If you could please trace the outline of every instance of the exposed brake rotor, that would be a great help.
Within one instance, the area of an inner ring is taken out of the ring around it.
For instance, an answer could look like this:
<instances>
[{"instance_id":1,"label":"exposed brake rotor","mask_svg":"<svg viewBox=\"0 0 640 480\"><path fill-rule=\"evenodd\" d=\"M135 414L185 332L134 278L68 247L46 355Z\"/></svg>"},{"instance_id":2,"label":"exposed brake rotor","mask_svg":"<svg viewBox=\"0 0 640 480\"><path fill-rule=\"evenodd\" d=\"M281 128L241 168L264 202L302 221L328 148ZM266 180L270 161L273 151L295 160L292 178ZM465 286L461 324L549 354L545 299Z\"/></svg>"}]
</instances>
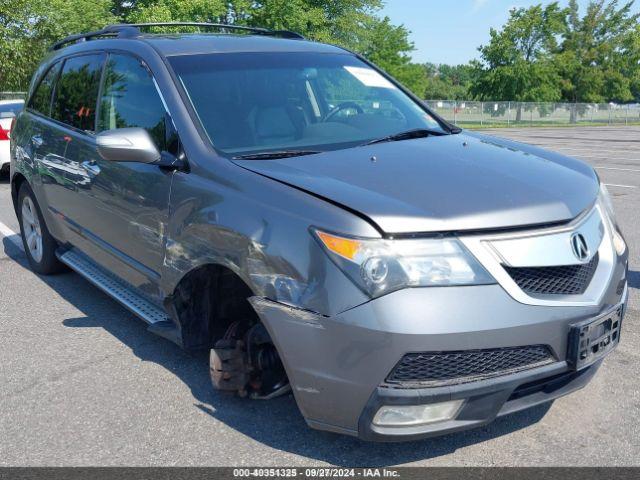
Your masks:
<instances>
[{"instance_id":1,"label":"exposed brake rotor","mask_svg":"<svg viewBox=\"0 0 640 480\"><path fill-rule=\"evenodd\" d=\"M276 349L267 331L262 324L256 324L250 328L238 339L239 322L234 322L229 328L223 339L219 340L211 351L210 356L210 374L214 387L219 390L236 392L243 397L248 396L253 399L271 399L285 394L291 391L284 367Z\"/></svg>"}]
</instances>

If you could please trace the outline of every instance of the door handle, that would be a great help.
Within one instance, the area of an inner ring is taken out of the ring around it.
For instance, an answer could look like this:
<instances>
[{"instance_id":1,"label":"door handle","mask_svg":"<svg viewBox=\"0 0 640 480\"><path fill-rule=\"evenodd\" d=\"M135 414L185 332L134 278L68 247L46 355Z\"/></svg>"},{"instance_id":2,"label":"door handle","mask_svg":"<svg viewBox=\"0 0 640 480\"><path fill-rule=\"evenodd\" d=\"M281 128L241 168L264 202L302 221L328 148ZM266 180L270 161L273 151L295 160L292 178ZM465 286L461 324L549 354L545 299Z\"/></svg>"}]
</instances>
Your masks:
<instances>
[{"instance_id":1,"label":"door handle","mask_svg":"<svg viewBox=\"0 0 640 480\"><path fill-rule=\"evenodd\" d=\"M41 135L37 134L31 137L32 144L37 148L43 145L44 141Z\"/></svg>"}]
</instances>

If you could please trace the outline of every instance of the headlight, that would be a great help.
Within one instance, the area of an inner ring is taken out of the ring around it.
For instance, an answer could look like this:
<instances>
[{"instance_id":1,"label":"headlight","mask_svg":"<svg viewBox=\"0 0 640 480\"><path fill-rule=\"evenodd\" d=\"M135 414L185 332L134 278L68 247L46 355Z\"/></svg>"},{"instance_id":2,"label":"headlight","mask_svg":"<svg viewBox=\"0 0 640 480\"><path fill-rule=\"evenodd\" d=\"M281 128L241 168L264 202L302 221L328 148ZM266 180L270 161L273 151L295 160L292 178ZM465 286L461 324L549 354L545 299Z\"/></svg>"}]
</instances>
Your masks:
<instances>
[{"instance_id":1,"label":"headlight","mask_svg":"<svg viewBox=\"0 0 640 480\"><path fill-rule=\"evenodd\" d=\"M620 232L620 229L615 214L611 196L606 187L603 183L600 183L600 189L598 201L605 212L607 216L612 234L613 243L617 254L621 256L626 250L626 244Z\"/></svg>"},{"instance_id":2,"label":"headlight","mask_svg":"<svg viewBox=\"0 0 640 480\"><path fill-rule=\"evenodd\" d=\"M344 237L320 231L314 231L316 236L338 266L373 298L393 291L409 287L419 287L465 285L494 284L495 280L464 247L456 238L410 239L406 240L360 239Z\"/></svg>"},{"instance_id":3,"label":"headlight","mask_svg":"<svg viewBox=\"0 0 640 480\"><path fill-rule=\"evenodd\" d=\"M614 210L612 199L610 194L608 190L604 184L600 183L599 201L605 210L608 215L610 220L611 220L612 224L616 225L617 223Z\"/></svg>"}]
</instances>

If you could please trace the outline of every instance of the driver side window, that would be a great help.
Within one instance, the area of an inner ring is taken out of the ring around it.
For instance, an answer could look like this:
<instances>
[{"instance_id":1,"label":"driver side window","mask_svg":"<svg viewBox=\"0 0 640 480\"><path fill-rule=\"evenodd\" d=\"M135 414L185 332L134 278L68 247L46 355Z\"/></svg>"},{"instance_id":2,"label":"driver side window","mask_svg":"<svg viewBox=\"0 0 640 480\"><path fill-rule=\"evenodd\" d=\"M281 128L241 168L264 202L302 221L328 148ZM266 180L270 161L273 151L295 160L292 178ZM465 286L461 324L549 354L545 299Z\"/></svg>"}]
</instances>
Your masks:
<instances>
[{"instance_id":1,"label":"driver side window","mask_svg":"<svg viewBox=\"0 0 640 480\"><path fill-rule=\"evenodd\" d=\"M159 150L167 150L166 129L166 112L150 73L144 65L137 59L128 55L110 54L105 69L98 124L98 132L117 128L140 127L148 131Z\"/></svg>"}]
</instances>

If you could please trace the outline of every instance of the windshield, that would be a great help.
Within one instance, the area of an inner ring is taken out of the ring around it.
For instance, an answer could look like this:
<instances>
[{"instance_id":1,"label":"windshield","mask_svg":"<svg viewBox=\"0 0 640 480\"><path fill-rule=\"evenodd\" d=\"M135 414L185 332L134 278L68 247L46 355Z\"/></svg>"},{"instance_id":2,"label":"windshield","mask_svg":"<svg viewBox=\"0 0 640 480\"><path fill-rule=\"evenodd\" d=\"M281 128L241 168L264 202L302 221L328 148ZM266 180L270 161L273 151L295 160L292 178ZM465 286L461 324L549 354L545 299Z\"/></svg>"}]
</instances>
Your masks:
<instances>
[{"instance_id":1,"label":"windshield","mask_svg":"<svg viewBox=\"0 0 640 480\"><path fill-rule=\"evenodd\" d=\"M226 53L177 56L168 58L186 91L204 129L215 147L222 152L235 156L272 151L323 151L347 148L381 138L416 129L428 129L438 133L446 133L435 119L422 107L376 71L351 54L295 53Z\"/></svg>"}]
</instances>

